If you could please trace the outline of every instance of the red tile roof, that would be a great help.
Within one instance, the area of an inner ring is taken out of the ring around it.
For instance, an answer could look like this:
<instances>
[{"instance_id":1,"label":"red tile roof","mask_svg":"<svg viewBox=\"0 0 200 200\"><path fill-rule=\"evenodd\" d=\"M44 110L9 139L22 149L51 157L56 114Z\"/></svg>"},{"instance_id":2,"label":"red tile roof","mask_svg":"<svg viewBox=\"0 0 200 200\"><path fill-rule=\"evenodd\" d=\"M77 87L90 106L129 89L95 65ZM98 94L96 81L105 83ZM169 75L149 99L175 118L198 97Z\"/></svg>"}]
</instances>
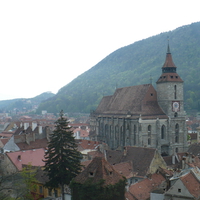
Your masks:
<instances>
[{"instance_id":1,"label":"red tile roof","mask_svg":"<svg viewBox=\"0 0 200 200\"><path fill-rule=\"evenodd\" d=\"M48 140L45 138L41 139L36 139L35 141L31 141L30 144L28 144L25 142L23 142L17 143L17 145L20 149L21 150L28 150L32 149L45 148L48 146Z\"/></svg>"},{"instance_id":2,"label":"red tile roof","mask_svg":"<svg viewBox=\"0 0 200 200\"><path fill-rule=\"evenodd\" d=\"M114 165L115 164L123 162L132 161L133 165L133 169L135 174L137 174L137 176L145 176L148 172L149 168L154 157L155 153L157 150L152 148L136 147L131 147L129 146L125 148L125 151L121 151L107 150L106 153L107 158L108 162ZM142 158L144 159L141 159Z\"/></svg>"},{"instance_id":3,"label":"red tile roof","mask_svg":"<svg viewBox=\"0 0 200 200\"><path fill-rule=\"evenodd\" d=\"M75 141L79 142L78 143L78 146L82 148L83 149L95 149L99 144L100 143L96 141L86 140L79 139Z\"/></svg>"},{"instance_id":4,"label":"red tile roof","mask_svg":"<svg viewBox=\"0 0 200 200\"><path fill-rule=\"evenodd\" d=\"M19 171L22 170L22 165L26 165L31 164L33 166L44 166L45 163L43 161L45 153L45 149L43 148L39 149L23 151L11 152L5 154L8 156L8 157L16 167Z\"/></svg>"},{"instance_id":5,"label":"red tile roof","mask_svg":"<svg viewBox=\"0 0 200 200\"><path fill-rule=\"evenodd\" d=\"M124 179L122 175L115 171L112 165L111 165L103 158L99 157L95 157L91 162L85 169L85 170L80 173L74 180L79 183L84 184L86 181L90 179L92 182L92 183L96 183L103 179L104 181L105 179L104 185L108 185L112 184L112 185L117 183L121 180Z\"/></svg>"},{"instance_id":6,"label":"red tile roof","mask_svg":"<svg viewBox=\"0 0 200 200\"><path fill-rule=\"evenodd\" d=\"M199 200L200 194L200 183L198 179L197 181L197 178L192 174L194 173L189 172L191 173L189 173L184 176L180 178L183 183L190 193L191 194L196 198L198 198Z\"/></svg>"},{"instance_id":7,"label":"red tile roof","mask_svg":"<svg viewBox=\"0 0 200 200\"><path fill-rule=\"evenodd\" d=\"M129 178L133 177L133 171L132 162L130 161L128 162L124 162L114 165L113 166L116 171L128 179Z\"/></svg>"},{"instance_id":8,"label":"red tile roof","mask_svg":"<svg viewBox=\"0 0 200 200\"><path fill-rule=\"evenodd\" d=\"M154 190L165 181L165 178L160 174L153 174L151 178L152 179L147 178L139 182L134 184L129 187L129 191L135 198L136 199L142 200L146 200L150 198L150 193Z\"/></svg>"}]
</instances>

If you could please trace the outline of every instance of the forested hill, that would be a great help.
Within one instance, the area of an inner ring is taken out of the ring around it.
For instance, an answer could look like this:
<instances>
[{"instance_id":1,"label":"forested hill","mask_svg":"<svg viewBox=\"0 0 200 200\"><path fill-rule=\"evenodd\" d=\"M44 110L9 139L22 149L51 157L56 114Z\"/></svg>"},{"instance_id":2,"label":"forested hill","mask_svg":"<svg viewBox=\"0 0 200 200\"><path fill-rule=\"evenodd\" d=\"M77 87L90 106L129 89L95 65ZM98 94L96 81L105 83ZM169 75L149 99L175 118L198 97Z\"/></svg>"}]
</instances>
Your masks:
<instances>
[{"instance_id":1,"label":"forested hill","mask_svg":"<svg viewBox=\"0 0 200 200\"><path fill-rule=\"evenodd\" d=\"M49 112L58 112L62 109L66 112L89 112L95 109L103 96L112 94L116 88L134 85L146 84L150 82L150 77L152 77L152 82L155 88L155 83L161 74L161 68L164 64L167 48L167 38L169 37L170 48L174 62L177 67L177 71L178 73L184 81L185 85L184 89L185 97L185 107L187 111L200 109L197 104L200 104L200 26L200 22L196 22L176 29L172 31L161 33L157 35L134 43L116 50L90 69L59 90L59 91L55 96L40 104L38 111L45 110Z\"/></svg>"}]
</instances>

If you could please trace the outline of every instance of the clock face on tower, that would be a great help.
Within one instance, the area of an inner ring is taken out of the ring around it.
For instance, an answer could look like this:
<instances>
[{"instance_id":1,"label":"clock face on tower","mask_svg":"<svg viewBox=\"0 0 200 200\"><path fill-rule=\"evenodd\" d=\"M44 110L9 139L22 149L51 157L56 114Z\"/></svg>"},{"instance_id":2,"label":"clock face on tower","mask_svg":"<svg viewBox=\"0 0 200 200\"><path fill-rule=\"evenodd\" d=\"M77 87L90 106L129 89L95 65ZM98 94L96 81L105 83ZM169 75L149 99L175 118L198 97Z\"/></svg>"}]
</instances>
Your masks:
<instances>
[{"instance_id":1,"label":"clock face on tower","mask_svg":"<svg viewBox=\"0 0 200 200\"><path fill-rule=\"evenodd\" d=\"M174 112L178 112L180 109L180 102L179 101L176 101L172 102L172 109Z\"/></svg>"}]
</instances>

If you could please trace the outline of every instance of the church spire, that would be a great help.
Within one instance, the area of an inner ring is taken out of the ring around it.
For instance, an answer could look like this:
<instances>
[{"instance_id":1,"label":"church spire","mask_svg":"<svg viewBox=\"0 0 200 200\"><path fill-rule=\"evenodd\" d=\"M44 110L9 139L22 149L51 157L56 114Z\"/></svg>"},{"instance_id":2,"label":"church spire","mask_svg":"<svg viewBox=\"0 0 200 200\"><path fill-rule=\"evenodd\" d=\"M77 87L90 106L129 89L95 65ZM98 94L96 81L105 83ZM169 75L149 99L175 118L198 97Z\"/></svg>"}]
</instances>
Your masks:
<instances>
[{"instance_id":1,"label":"church spire","mask_svg":"<svg viewBox=\"0 0 200 200\"><path fill-rule=\"evenodd\" d=\"M170 49L169 40L168 38L168 42L167 49L166 58L162 68L162 74L158 80L157 83L162 82L167 82L165 81L170 82L168 81L177 82L183 82L181 78L178 75L176 71L176 67L177 68L174 63L172 57Z\"/></svg>"},{"instance_id":2,"label":"church spire","mask_svg":"<svg viewBox=\"0 0 200 200\"><path fill-rule=\"evenodd\" d=\"M168 38L168 44L167 48L166 59L164 64L162 68L162 72L165 73L176 73L176 67L173 61L172 56L170 51L169 40Z\"/></svg>"},{"instance_id":3,"label":"church spire","mask_svg":"<svg viewBox=\"0 0 200 200\"><path fill-rule=\"evenodd\" d=\"M172 54L170 52L169 41L169 37L168 39L168 45L167 50L167 54Z\"/></svg>"}]
</instances>

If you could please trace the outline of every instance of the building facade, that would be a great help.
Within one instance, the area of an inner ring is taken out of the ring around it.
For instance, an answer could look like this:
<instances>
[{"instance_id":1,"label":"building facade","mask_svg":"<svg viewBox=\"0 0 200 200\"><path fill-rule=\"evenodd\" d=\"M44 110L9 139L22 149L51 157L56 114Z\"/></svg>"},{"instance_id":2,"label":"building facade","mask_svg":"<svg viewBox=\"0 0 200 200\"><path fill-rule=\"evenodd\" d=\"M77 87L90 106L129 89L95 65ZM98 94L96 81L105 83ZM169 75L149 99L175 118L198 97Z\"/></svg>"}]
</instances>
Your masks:
<instances>
[{"instance_id":1,"label":"building facade","mask_svg":"<svg viewBox=\"0 0 200 200\"><path fill-rule=\"evenodd\" d=\"M186 129L183 93L183 81L177 73L175 64L173 62L171 53L168 45L165 63L162 68L162 73L156 82L157 88L157 92L151 84L140 85L121 88L118 88L113 95L104 97L95 111L91 113L91 121L90 123L91 129L95 134L95 139L107 143L111 149L115 149L126 146L137 146L155 148L163 155L171 155L176 152L183 152L187 150L187 133Z\"/></svg>"}]
</instances>

